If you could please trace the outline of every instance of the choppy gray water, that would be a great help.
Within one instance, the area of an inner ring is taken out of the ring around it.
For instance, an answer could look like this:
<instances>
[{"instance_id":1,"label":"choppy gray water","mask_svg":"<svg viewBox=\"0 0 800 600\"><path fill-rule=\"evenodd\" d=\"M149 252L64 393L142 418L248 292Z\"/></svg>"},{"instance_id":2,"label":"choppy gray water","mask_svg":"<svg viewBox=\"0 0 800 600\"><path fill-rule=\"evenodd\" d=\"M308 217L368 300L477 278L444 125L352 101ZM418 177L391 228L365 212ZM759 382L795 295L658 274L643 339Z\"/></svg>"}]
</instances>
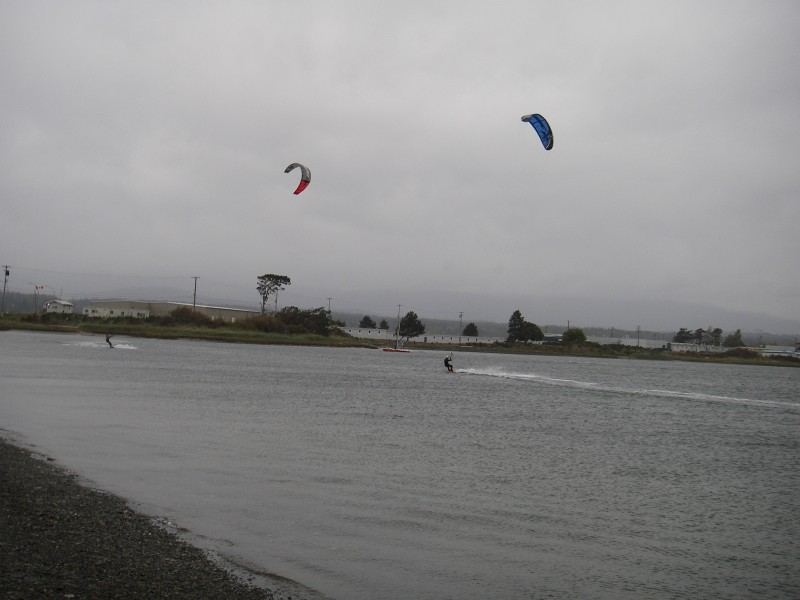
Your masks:
<instances>
[{"instance_id":1,"label":"choppy gray water","mask_svg":"<svg viewBox=\"0 0 800 600\"><path fill-rule=\"evenodd\" d=\"M442 352L386 353L374 350L279 347L117 338L117 350L108 349L102 337L0 332L0 426L51 454L92 481L189 530L202 544L255 570L281 574L335 599L551 598L799 598L800 591L800 369L456 353L457 376L444 372Z\"/></svg>"}]
</instances>

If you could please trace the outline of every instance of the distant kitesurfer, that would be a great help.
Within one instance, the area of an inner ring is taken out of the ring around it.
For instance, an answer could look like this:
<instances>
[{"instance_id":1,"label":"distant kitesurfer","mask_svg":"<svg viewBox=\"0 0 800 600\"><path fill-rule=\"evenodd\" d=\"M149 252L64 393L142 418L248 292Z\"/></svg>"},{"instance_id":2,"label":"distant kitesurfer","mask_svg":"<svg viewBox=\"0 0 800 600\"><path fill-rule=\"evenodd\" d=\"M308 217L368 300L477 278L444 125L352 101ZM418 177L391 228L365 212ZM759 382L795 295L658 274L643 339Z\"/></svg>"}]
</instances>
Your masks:
<instances>
[{"instance_id":1,"label":"distant kitesurfer","mask_svg":"<svg viewBox=\"0 0 800 600\"><path fill-rule=\"evenodd\" d=\"M444 364L449 373L453 373L454 371L452 363L452 355L447 355L444 360Z\"/></svg>"},{"instance_id":2,"label":"distant kitesurfer","mask_svg":"<svg viewBox=\"0 0 800 600\"><path fill-rule=\"evenodd\" d=\"M106 334L105 339L110 348L114 348L114 347L110 340L111 336L111 334Z\"/></svg>"}]
</instances>

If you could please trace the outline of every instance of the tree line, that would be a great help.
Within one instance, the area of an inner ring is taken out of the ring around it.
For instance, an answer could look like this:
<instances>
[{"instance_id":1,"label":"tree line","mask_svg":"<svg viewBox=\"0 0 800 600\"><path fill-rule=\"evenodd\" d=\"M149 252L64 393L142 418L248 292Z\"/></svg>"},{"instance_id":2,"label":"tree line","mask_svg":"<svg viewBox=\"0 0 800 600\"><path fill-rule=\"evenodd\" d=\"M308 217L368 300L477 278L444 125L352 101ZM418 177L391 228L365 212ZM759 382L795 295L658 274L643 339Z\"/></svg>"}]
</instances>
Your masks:
<instances>
[{"instance_id":1,"label":"tree line","mask_svg":"<svg viewBox=\"0 0 800 600\"><path fill-rule=\"evenodd\" d=\"M410 311L400 320L399 337L414 337L425 333L425 325L419 319L415 312ZM364 315L359 322L359 328L368 329L389 330L389 325L386 319L382 319L378 325L369 315ZM478 329L474 322L469 322L463 329L461 335L468 337L479 337Z\"/></svg>"},{"instance_id":2,"label":"tree line","mask_svg":"<svg viewBox=\"0 0 800 600\"><path fill-rule=\"evenodd\" d=\"M515 310L509 318L506 343L521 343L542 341L545 337L542 329L534 323L527 321L519 310ZM421 335L425 333L425 326L419 319L415 312L410 311L400 320L399 327L395 330L399 336L407 339ZM561 336L562 343L571 344L578 344L586 342L586 334L579 328L569 328ZM364 315L359 323L359 328L370 329L381 329L388 330L389 326L385 318L378 324L368 315ZM470 322L463 329L461 335L468 337L478 337L479 333L478 329L474 322Z\"/></svg>"},{"instance_id":3,"label":"tree line","mask_svg":"<svg viewBox=\"0 0 800 600\"><path fill-rule=\"evenodd\" d=\"M506 340L509 343L513 343L522 342L522 343L543 341L545 338L543 331L537 324L527 321L519 310L515 310L510 317L508 323L508 336ZM561 334L561 343L569 345L585 343L587 338L582 329L578 328L569 328Z\"/></svg>"},{"instance_id":4,"label":"tree line","mask_svg":"<svg viewBox=\"0 0 800 600\"><path fill-rule=\"evenodd\" d=\"M722 338L724 331L720 328L699 329L691 330L685 328L681 328L673 337L672 341L676 343L694 343L699 345L703 344L728 347L732 348L737 347L742 347L746 345L743 340L740 328Z\"/></svg>"},{"instance_id":5,"label":"tree line","mask_svg":"<svg viewBox=\"0 0 800 600\"><path fill-rule=\"evenodd\" d=\"M261 299L261 316L243 321L246 326L270 332L295 333L316 333L327 336L332 328L345 326L340 322L333 320L329 311L321 307L305 311L293 306L278 310L278 294L291 284L291 278L285 275L267 273L257 277L257 290ZM723 330L719 328L695 329L681 328L673 337L672 341L676 343L687 343L706 344L733 348L745 346L740 329L723 337ZM544 340L544 333L537 324L527 321L519 310L515 310L509 318L506 342L511 343L537 342ZM220 326L221 322L212 320L205 316L187 309L177 309L169 317L153 318L165 324L175 323ZM408 339L424 334L427 328L414 311L409 311L396 326L395 333L400 337ZM9 292L3 299L7 312L19 312L23 303L29 302L30 294ZM586 342L586 334L579 328L568 328L561 336L562 343L577 344ZM378 325L369 315L364 315L359 324L360 328L389 330L389 323L383 318ZM478 327L471 321L463 329L461 335L468 337L479 337ZM271 297L274 301L274 311L267 315L267 304ZM38 307L34 305L34 313Z\"/></svg>"}]
</instances>

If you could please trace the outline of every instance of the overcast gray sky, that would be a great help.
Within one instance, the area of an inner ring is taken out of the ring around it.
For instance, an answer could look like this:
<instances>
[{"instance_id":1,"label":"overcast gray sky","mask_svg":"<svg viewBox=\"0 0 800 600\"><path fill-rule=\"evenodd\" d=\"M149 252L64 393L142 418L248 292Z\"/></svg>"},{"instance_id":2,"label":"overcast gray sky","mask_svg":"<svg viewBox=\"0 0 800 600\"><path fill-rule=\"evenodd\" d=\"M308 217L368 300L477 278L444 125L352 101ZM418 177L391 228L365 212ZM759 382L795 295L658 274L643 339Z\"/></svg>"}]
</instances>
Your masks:
<instances>
[{"instance_id":1,"label":"overcast gray sky","mask_svg":"<svg viewBox=\"0 0 800 600\"><path fill-rule=\"evenodd\" d=\"M194 274L206 296L256 298L255 277L264 272L287 274L294 281L285 298L320 306L331 295L339 308L378 310L402 303L422 314L470 309L472 319L506 318L516 307L535 322L556 322L560 298L569 299L574 323L633 326L679 301L800 321L800 203L800 2L771 0L554 2L302 2L50 2L1 0L0 19L0 261L12 265L12 290L25 291L40 282L68 296L121 288L122 283L191 289ZM555 147L547 153L521 115L535 112L547 116L555 132ZM303 162L312 170L312 184L302 195L292 196L299 174L282 172L290 162ZM632 322L607 323L592 307L624 305Z\"/></svg>"}]
</instances>

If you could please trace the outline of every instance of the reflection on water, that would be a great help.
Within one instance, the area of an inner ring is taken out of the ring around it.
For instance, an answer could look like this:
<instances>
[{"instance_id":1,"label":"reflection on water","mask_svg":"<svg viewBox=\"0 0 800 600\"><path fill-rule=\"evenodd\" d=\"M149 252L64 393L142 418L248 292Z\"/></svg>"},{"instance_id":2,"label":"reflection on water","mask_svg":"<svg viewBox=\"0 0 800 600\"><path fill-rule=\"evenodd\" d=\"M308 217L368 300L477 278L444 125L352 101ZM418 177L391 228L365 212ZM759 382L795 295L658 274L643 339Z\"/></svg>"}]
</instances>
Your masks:
<instances>
[{"instance_id":1,"label":"reflection on water","mask_svg":"<svg viewBox=\"0 0 800 600\"><path fill-rule=\"evenodd\" d=\"M359 349L294 348L114 338L130 352L112 352L101 337L7 332L0 334L0 426L23 436L96 482L193 533L198 542L255 569L285 575L335 598L551 598L800 597L797 543L800 502L800 373L798 369L456 353L457 375L448 375L442 365L443 352L397 354Z\"/></svg>"}]
</instances>

